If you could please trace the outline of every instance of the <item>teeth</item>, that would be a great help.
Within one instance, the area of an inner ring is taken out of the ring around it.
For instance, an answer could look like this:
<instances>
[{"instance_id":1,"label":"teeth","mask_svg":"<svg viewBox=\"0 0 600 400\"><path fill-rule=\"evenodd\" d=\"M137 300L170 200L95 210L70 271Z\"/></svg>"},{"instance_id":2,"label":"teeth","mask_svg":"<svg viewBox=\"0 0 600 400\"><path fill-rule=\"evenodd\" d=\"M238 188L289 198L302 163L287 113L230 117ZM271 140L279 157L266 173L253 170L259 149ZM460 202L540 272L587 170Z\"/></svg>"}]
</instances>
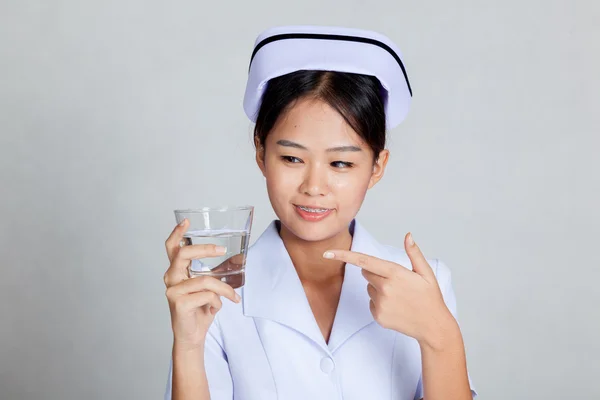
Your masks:
<instances>
[{"instance_id":1,"label":"teeth","mask_svg":"<svg viewBox=\"0 0 600 400\"><path fill-rule=\"evenodd\" d=\"M301 206L297 206L301 209L308 212L315 213L322 213L328 211L328 209L314 209Z\"/></svg>"}]
</instances>

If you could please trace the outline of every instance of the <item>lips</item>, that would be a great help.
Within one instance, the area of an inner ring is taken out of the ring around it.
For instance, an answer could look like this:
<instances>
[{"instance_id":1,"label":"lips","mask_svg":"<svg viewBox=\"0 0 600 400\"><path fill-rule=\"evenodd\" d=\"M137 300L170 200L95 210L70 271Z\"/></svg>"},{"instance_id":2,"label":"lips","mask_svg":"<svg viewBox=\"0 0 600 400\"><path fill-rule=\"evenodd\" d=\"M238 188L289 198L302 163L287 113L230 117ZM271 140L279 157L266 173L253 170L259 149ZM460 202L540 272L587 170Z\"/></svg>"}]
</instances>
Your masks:
<instances>
[{"instance_id":1,"label":"lips","mask_svg":"<svg viewBox=\"0 0 600 400\"><path fill-rule=\"evenodd\" d=\"M296 206L303 210L309 212L318 213L322 213L328 211L332 210L331 209L323 207L315 206L308 206L298 205Z\"/></svg>"},{"instance_id":2,"label":"lips","mask_svg":"<svg viewBox=\"0 0 600 400\"><path fill-rule=\"evenodd\" d=\"M295 210L300 217L306 221L311 222L316 222L321 221L331 214L334 209L325 208L318 206L314 206L294 205Z\"/></svg>"}]
</instances>

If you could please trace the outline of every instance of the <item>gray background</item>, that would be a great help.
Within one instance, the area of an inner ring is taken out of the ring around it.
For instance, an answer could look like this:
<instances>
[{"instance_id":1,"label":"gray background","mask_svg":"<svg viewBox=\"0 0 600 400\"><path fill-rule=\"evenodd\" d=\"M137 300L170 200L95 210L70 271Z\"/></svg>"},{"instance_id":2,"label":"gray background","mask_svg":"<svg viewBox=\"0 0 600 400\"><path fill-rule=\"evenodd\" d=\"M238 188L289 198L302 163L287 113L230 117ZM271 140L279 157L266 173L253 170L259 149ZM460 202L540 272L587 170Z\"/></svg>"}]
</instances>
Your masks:
<instances>
[{"instance_id":1,"label":"gray background","mask_svg":"<svg viewBox=\"0 0 600 400\"><path fill-rule=\"evenodd\" d=\"M390 133L392 157L384 180L369 193L358 218L382 242L401 246L404 233L411 230L428 257L442 258L452 269L471 374L483 399L600 399L600 317L599 198L600 3L596 1L378 1L224 2L123 0L81 1L0 1L0 399L149 399L162 397L167 376L171 334L162 276L168 264L163 245L174 224L173 208L230 203L256 205L255 239L273 217L262 178L253 160L251 129L241 106L249 57L256 34L271 25L304 24L343 25L378 30L390 36L402 48L415 95L408 121Z\"/></svg>"}]
</instances>

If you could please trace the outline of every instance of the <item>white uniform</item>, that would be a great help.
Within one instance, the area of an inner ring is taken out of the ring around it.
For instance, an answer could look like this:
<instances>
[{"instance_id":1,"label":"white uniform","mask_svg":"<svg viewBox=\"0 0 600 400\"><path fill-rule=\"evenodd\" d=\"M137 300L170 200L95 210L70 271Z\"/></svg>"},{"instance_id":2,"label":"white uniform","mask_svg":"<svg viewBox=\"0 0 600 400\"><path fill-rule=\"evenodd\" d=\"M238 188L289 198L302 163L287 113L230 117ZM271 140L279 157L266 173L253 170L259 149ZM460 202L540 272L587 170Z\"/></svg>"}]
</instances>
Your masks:
<instances>
[{"instance_id":1,"label":"white uniform","mask_svg":"<svg viewBox=\"0 0 600 400\"><path fill-rule=\"evenodd\" d=\"M243 297L240 305L225 300L208 332L205 348L205 364L212 400L297 400L410 400L423 398L420 348L416 340L398 332L383 328L374 321L369 309L369 297L366 289L367 283L358 267L347 264L339 303L328 344L324 339L314 317L295 269L279 235L275 220L249 250L246 265L246 284L236 291ZM404 250L380 244L355 220L352 246L352 250L395 262L411 269L411 263ZM436 258L429 261L436 275L445 301L452 314L456 316L456 304L448 267ZM171 372L164 399L171 400Z\"/></svg>"}]
</instances>

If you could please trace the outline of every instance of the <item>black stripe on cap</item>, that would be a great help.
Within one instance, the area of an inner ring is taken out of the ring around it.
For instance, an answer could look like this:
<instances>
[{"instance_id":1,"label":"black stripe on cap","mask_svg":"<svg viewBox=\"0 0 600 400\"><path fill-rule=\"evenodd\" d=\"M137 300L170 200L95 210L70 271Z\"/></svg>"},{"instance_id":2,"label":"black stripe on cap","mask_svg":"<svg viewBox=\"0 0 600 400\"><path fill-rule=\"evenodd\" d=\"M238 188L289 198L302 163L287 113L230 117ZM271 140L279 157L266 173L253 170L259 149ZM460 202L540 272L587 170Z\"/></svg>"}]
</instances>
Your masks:
<instances>
[{"instance_id":1,"label":"black stripe on cap","mask_svg":"<svg viewBox=\"0 0 600 400\"><path fill-rule=\"evenodd\" d=\"M270 43L277 41L289 39L306 39L329 40L333 40L354 42L370 44L377 46L387 51L398 63L403 73L409 92L412 98L412 89L404 66L401 59L391 47L384 43L375 39L362 37L341 35L329 34L301 33L289 33L287 34L278 34L264 39L256 45L253 51L250 62L249 69L256 54L261 48Z\"/></svg>"}]
</instances>

